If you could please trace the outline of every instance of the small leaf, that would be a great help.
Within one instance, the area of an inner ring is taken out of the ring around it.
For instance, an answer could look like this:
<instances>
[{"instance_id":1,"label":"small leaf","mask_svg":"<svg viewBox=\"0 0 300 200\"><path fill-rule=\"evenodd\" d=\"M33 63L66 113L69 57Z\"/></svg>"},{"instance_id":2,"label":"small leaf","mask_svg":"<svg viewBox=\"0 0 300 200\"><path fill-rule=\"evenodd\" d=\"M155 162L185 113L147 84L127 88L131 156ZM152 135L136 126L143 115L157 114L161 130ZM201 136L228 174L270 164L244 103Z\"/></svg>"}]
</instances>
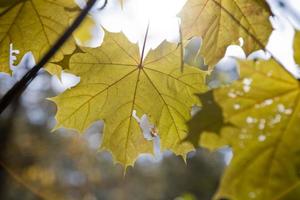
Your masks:
<instances>
[{"instance_id":1,"label":"small leaf","mask_svg":"<svg viewBox=\"0 0 300 200\"><path fill-rule=\"evenodd\" d=\"M201 100L202 105L199 110L192 119L188 122L189 130L189 134L187 138L187 140L191 142L195 147L199 146L200 137L202 133L206 132L210 132L219 134L221 129L224 125L224 122L221 107L216 103L214 99L213 93L214 92L210 91L209 92L199 95L199 97Z\"/></svg>"},{"instance_id":2,"label":"small leaf","mask_svg":"<svg viewBox=\"0 0 300 200\"><path fill-rule=\"evenodd\" d=\"M75 31L73 34L74 37L78 45L82 47L98 47L93 44L93 43L97 43L96 45L100 44L103 42L104 34L102 27L97 26L95 21L94 20L91 16L87 16L80 26ZM99 39L97 40L100 40L96 42L92 41L97 37L94 35L97 35Z\"/></svg>"}]
</instances>

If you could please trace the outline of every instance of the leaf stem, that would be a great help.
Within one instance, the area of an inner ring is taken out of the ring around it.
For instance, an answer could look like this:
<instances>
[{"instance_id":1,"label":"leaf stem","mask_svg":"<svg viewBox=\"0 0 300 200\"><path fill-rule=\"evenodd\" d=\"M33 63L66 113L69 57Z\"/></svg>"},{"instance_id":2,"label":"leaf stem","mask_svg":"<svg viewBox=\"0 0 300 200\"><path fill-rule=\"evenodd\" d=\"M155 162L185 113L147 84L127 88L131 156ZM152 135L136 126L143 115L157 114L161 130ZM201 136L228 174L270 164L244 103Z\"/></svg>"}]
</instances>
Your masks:
<instances>
[{"instance_id":1,"label":"leaf stem","mask_svg":"<svg viewBox=\"0 0 300 200\"><path fill-rule=\"evenodd\" d=\"M89 0L87 3L86 7L83 9L79 15L71 25L64 33L49 50L39 62L38 64L34 66L31 70L26 73L21 80L16 83L4 96L0 101L0 115L15 98L19 98L20 96L31 82L32 82L37 75L40 69L44 67L44 66L55 54L63 45L68 39L72 34L79 26L88 14L91 9L95 4L97 0ZM99 9L103 9L107 5L107 0L105 0L104 5Z\"/></svg>"},{"instance_id":2,"label":"leaf stem","mask_svg":"<svg viewBox=\"0 0 300 200\"><path fill-rule=\"evenodd\" d=\"M141 55L140 62L138 67L141 68L143 68L143 64L145 53L147 41L149 31L150 23L150 21L147 26L147 27L144 39L142 50Z\"/></svg>"}]
</instances>

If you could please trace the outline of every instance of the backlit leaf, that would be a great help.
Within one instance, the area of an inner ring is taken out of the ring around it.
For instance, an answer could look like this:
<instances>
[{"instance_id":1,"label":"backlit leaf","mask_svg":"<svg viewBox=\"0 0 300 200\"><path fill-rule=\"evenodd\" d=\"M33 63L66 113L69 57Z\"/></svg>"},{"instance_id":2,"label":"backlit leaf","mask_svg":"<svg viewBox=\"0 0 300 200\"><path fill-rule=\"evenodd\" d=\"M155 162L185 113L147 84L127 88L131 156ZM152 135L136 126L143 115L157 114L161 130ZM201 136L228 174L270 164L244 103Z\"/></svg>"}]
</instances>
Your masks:
<instances>
[{"instance_id":1,"label":"backlit leaf","mask_svg":"<svg viewBox=\"0 0 300 200\"><path fill-rule=\"evenodd\" d=\"M181 13L182 21L182 30L184 39L188 39L194 36L201 36L203 39L203 44L201 49L201 53L204 57L207 64L212 65L216 64L223 56L228 45L235 44L239 44L238 41L241 36L244 40L244 48L247 54L254 51L254 50L263 49L272 30L269 20L269 16L271 15L269 8L265 0L241 0L237 1L229 0L188 0Z\"/></svg>"},{"instance_id":2,"label":"backlit leaf","mask_svg":"<svg viewBox=\"0 0 300 200\"><path fill-rule=\"evenodd\" d=\"M200 103L198 98L194 94L205 91L205 73L196 68L187 66L182 74L181 69L181 48L174 44L164 43L154 51L151 51L144 61L140 59L138 47L128 42L126 38L120 34L107 34L103 45L96 49L82 49L87 53L79 53L72 56L70 63L70 71L81 78L80 84L53 99L59 108L56 118L58 122L57 128L64 127L76 129L82 132L97 120L104 120L105 126L102 148L111 151L116 160L127 166L132 165L139 153L152 153L152 144L144 139L138 123L132 115L136 109L138 117L147 114L151 123L157 128L162 150L171 150L180 155L184 155L192 149L192 144L181 142L187 135L186 121L190 119L190 111L192 106Z\"/></svg>"},{"instance_id":3,"label":"backlit leaf","mask_svg":"<svg viewBox=\"0 0 300 200\"><path fill-rule=\"evenodd\" d=\"M286 72L283 67L278 64L273 60L268 61L248 61L240 62L241 80L236 82L230 87L218 89L215 93L216 101L220 104L224 112L224 116L226 121L234 125L236 128L228 129L221 136L232 135L228 141L234 150L234 158L226 172L216 198L226 197L232 199L241 199L246 200L250 199L265 200L293 200L299 199L300 191L300 144L299 136L300 106L300 88L299 81Z\"/></svg>"},{"instance_id":4,"label":"backlit leaf","mask_svg":"<svg viewBox=\"0 0 300 200\"><path fill-rule=\"evenodd\" d=\"M69 25L70 21L66 10L77 6L76 5L73 0L23 0L25 1L20 1L7 9L1 10L0 17L0 71L10 73L9 64L9 58L10 44L12 43L14 48L21 52L20 58L28 51L32 51L33 54L36 60L39 60L45 53L62 34ZM59 61L63 59L63 55L70 54L75 50L75 43L70 39L57 53L51 61Z\"/></svg>"}]
</instances>

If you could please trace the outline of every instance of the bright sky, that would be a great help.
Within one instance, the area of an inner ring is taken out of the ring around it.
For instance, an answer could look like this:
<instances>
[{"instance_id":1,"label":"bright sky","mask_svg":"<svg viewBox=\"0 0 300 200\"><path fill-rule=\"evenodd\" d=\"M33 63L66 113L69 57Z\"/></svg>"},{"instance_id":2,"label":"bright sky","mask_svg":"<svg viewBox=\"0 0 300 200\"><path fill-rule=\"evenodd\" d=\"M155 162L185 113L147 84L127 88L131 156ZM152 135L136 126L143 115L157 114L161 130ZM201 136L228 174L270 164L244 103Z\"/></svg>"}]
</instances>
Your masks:
<instances>
[{"instance_id":1,"label":"bright sky","mask_svg":"<svg viewBox=\"0 0 300 200\"><path fill-rule=\"evenodd\" d=\"M179 42L179 27L180 19L176 15L179 13L186 1L187 0L127 0L124 6L124 18L123 25L122 29L124 33L129 39L132 43L138 43L140 50L142 49L145 37L146 31L149 24L149 30L147 40L146 48L145 52L147 52L151 49L155 49L165 40L176 43Z\"/></svg>"},{"instance_id":2,"label":"bright sky","mask_svg":"<svg viewBox=\"0 0 300 200\"><path fill-rule=\"evenodd\" d=\"M96 26L92 31L95 39L87 45L93 47L100 46L105 36L104 28L111 32L118 32L122 31L132 43L137 43L141 53L144 42L146 31L149 24L149 31L145 50L146 54L149 50L157 48L164 40L176 43L179 39L179 26L180 20L177 16L187 0L125 0L122 11L119 0L109 0L106 8L99 12L97 8L103 6L103 0L100 0L91 13L96 22ZM292 48L293 44L294 31L294 27L300 29L300 1L290 0L267 0L276 16L269 18L275 30L270 37L270 41L267 48L295 77L300 78L300 72L298 67L294 61ZM230 48L227 52L225 57L234 57L243 58L245 57L239 48ZM85 5L85 0L76 0L82 9ZM279 2L284 2L285 6L283 8Z\"/></svg>"},{"instance_id":3,"label":"bright sky","mask_svg":"<svg viewBox=\"0 0 300 200\"><path fill-rule=\"evenodd\" d=\"M295 34L294 28L300 30L300 1L290 0L268 0L268 4L269 3L276 17L271 19L272 24L275 30L270 37L270 41L267 47L267 49L271 51L276 58L281 61L285 68L293 74L296 78L300 78L300 73L299 68L296 64L294 60L293 44L294 32ZM280 2L285 2L285 7L280 6Z\"/></svg>"},{"instance_id":4,"label":"bright sky","mask_svg":"<svg viewBox=\"0 0 300 200\"><path fill-rule=\"evenodd\" d=\"M164 40L177 43L179 39L179 26L180 20L176 15L179 13L186 1L187 0L126 0L123 5L123 9L121 9L120 0L109 0L105 9L99 12L97 8L103 6L103 0L100 0L91 12L92 15L96 22L96 29L92 29L93 35L94 35L93 42L88 42L91 47L100 46L105 35L103 28L110 32L118 32L122 31L132 43L137 43L141 53L144 43L147 27L149 26L147 41L145 51L145 56L149 50L157 48ZM85 0L75 0L82 9L85 5Z\"/></svg>"}]
</instances>

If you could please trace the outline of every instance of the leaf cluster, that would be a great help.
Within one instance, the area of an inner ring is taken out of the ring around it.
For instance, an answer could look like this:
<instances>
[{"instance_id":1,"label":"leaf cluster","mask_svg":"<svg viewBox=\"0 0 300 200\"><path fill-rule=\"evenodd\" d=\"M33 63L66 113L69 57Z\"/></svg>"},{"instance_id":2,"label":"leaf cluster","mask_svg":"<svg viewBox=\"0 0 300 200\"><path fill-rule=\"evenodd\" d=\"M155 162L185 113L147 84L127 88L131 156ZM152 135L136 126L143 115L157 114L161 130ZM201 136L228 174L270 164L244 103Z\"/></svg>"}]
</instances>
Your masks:
<instances>
[{"instance_id":1,"label":"leaf cluster","mask_svg":"<svg viewBox=\"0 0 300 200\"><path fill-rule=\"evenodd\" d=\"M81 81L77 86L52 99L57 105L57 128L66 127L83 132L94 122L103 120L105 124L101 149L111 151L116 161L128 166L133 165L137 157L142 153L153 153L153 140L158 137L161 143L161 151L170 150L183 157L199 145L212 149L216 149L228 145L233 148L234 158L224 176L216 199L228 198L233 199L269 199L296 200L300 195L299 173L300 167L298 127L300 107L299 102L300 95L299 82L274 59L266 61L239 61L240 79L230 85L210 91L206 84L206 78L224 54L228 45L237 44L242 37L244 41L243 48L247 54L259 49L264 49L272 30L269 20L271 12L265 0L248 0L232 1L210 0L188 0L180 14L181 21L180 28L181 38L177 45L165 41L157 48L147 53L147 47L149 27L145 31L144 44L142 50L127 40L123 33L106 33L103 44L97 48L77 47L73 39L69 40L51 61L47 69L54 74L60 74L61 68L80 77ZM0 0L0 71L9 73L9 46L11 42L20 52L32 51L36 59L39 59L64 30L77 11L74 1L50 0L20 0L10 1ZM202 37L202 45L194 55L195 63L184 59L189 41L196 37ZM300 37L298 32L295 41L295 60L300 63ZM199 61L199 55L209 70L202 70L197 66L191 66ZM147 116L149 126L145 128L137 116ZM151 132L152 139L144 138L145 131ZM85 23L89 30L92 22ZM80 31L76 35L88 36Z\"/></svg>"}]
</instances>

